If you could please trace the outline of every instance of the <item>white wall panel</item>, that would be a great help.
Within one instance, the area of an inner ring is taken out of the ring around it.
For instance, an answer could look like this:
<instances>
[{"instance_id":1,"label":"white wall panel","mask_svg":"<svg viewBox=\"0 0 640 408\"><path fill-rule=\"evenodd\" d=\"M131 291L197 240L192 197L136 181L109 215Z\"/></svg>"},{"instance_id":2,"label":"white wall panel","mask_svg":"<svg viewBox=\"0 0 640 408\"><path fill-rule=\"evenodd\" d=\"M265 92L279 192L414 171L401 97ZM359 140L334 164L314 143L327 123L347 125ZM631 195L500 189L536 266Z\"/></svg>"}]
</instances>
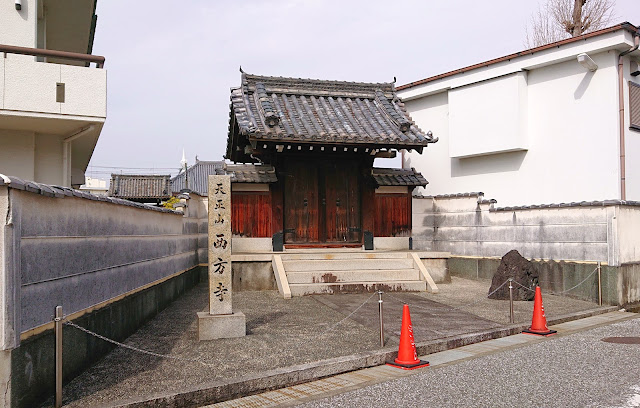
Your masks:
<instances>
[{"instance_id":1,"label":"white wall panel","mask_svg":"<svg viewBox=\"0 0 640 408\"><path fill-rule=\"evenodd\" d=\"M509 151L526 150L528 146L527 139L527 85L526 71L502 77L449 90L449 156L453 158L460 158Z\"/></svg>"}]
</instances>

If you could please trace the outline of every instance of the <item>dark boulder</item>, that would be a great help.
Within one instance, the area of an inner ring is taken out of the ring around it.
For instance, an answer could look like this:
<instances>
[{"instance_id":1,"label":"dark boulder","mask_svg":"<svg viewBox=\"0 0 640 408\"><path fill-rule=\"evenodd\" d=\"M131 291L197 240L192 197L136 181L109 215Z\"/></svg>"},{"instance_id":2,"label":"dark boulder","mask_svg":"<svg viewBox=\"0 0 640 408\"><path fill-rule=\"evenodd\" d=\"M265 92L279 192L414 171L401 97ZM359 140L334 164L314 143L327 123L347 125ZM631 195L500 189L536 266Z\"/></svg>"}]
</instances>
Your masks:
<instances>
[{"instance_id":1,"label":"dark boulder","mask_svg":"<svg viewBox=\"0 0 640 408\"><path fill-rule=\"evenodd\" d=\"M510 278L516 282L528 288L534 289L538 282L538 273L533 263L522 257L517 250L512 250L503 256L499 266L493 277L491 286L489 290L491 299L509 300L509 283L506 284L496 291L499 286ZM534 299L534 292L526 289L515 283L513 285L513 296L514 300L525 300L530 301Z\"/></svg>"}]
</instances>

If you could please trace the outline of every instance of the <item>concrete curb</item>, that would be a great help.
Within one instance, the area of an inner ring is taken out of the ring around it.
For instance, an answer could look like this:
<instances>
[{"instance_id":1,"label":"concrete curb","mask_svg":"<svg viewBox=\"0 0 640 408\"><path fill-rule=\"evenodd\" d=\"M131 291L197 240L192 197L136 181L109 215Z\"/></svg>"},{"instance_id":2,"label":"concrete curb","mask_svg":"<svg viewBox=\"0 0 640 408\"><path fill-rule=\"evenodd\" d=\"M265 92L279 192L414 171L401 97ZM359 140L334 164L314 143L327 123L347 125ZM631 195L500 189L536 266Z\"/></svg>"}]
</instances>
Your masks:
<instances>
[{"instance_id":1,"label":"concrete curb","mask_svg":"<svg viewBox=\"0 0 640 408\"><path fill-rule=\"evenodd\" d=\"M124 408L159 407L176 408L206 405L311 381L347 372L383 364L396 356L397 351L394 347L313 362L266 371L262 373L243 376L229 380L212 382L179 392L155 397L145 400L137 400L123 401L114 407ZM520 333L523 329L528 328L530 324L516 324L507 326L416 344L418 355L426 355L488 340L500 338ZM548 326L619 310L615 305L564 315L548 320Z\"/></svg>"}]
</instances>

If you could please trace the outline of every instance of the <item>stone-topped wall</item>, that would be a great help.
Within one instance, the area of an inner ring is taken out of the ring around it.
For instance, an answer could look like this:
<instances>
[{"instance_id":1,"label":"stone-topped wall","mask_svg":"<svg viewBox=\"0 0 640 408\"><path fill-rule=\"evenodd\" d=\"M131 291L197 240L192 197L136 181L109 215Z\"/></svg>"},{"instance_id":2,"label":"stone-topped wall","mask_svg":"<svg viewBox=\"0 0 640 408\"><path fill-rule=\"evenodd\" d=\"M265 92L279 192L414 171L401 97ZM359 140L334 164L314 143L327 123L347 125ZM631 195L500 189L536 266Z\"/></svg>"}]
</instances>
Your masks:
<instances>
[{"instance_id":1,"label":"stone-topped wall","mask_svg":"<svg viewBox=\"0 0 640 408\"><path fill-rule=\"evenodd\" d=\"M608 201L511 207L497 208L495 200L486 200L481 192L423 197L413 197L413 223L412 236L414 249L450 252L453 256L448 263L450 274L473 278L491 278L497 267L500 258L513 248L526 258L536 261L540 269L542 287L560 282L562 287L547 286L554 291L565 290L582 281L595 267L596 262L602 262L603 268L604 302L623 305L640 301L640 242L640 203L612 200ZM593 287L595 281L591 280L570 295L586 299L597 300ZM547 269L553 271L554 279L545 279Z\"/></svg>"},{"instance_id":2,"label":"stone-topped wall","mask_svg":"<svg viewBox=\"0 0 640 408\"><path fill-rule=\"evenodd\" d=\"M77 313L193 268L206 261L201 259L200 243L206 251L206 239L202 240L202 217L207 217L194 198L184 213L155 209L142 205L123 205L119 202L91 199L87 196L62 195L57 197L23 189L0 185L0 212L4 215L0 221L1 236L0 265L4 285L2 306L5 310L2 331L4 349L16 347L20 342L20 337L25 338L38 331L41 326L50 325L54 307L62 304L65 315Z\"/></svg>"},{"instance_id":3,"label":"stone-topped wall","mask_svg":"<svg viewBox=\"0 0 640 408\"><path fill-rule=\"evenodd\" d=\"M207 276L206 268L198 266L207 262L207 212L204 198L196 195L182 195L176 211L105 197L94 196L83 192L0 176L0 313L0 378L11 378L4 399L0 398L0 406L34 406L53 391L53 317L55 306L62 305L65 316L84 327L93 328L116 340L122 341L142 324ZM65 349L65 382L110 350L111 346L70 330Z\"/></svg>"},{"instance_id":4,"label":"stone-topped wall","mask_svg":"<svg viewBox=\"0 0 640 408\"><path fill-rule=\"evenodd\" d=\"M503 208L494 208L495 200L485 200L482 193L413 198L413 229L412 233L414 248L437 251L446 251L458 256L500 257L515 248L525 257L531 259L547 259L571 261L600 261L615 266L625 263L640 261L640 251L636 250L640 234L634 225L640 225L640 206L618 201Z\"/></svg>"}]
</instances>

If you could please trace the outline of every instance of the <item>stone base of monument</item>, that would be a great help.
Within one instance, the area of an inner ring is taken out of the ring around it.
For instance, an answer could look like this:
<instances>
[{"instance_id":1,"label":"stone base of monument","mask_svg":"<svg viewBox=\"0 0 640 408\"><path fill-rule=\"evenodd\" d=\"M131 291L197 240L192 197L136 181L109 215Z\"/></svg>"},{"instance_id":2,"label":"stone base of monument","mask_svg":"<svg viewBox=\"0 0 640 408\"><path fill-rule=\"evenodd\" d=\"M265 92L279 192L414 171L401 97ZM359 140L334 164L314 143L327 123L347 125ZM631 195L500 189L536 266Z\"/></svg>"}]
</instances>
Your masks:
<instances>
[{"instance_id":1,"label":"stone base of monument","mask_svg":"<svg viewBox=\"0 0 640 408\"><path fill-rule=\"evenodd\" d=\"M208 312L198 312L198 333L199 341L217 339L242 337L246 335L246 320L245 315L241 312L236 312L231 314L219 315L213 315Z\"/></svg>"}]
</instances>

